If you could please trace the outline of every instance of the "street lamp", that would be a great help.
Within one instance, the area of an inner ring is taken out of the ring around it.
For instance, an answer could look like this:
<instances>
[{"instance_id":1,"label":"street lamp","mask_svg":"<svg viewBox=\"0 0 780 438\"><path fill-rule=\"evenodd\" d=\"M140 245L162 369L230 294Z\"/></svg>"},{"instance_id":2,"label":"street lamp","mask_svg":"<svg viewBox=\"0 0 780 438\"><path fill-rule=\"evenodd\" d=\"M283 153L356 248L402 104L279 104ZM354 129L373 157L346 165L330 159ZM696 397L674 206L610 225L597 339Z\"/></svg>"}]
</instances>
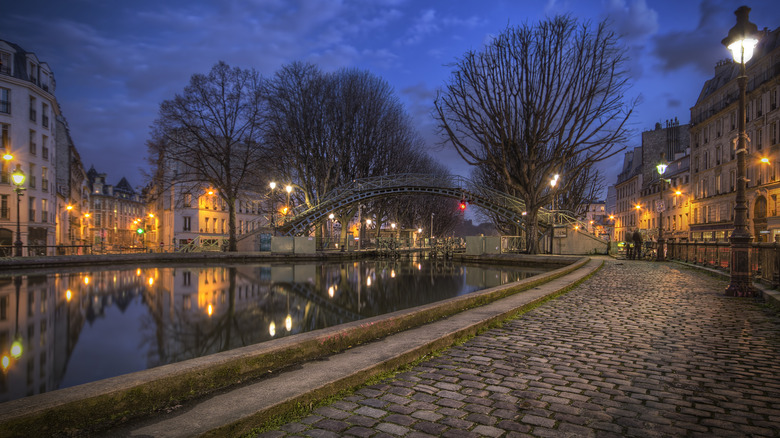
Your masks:
<instances>
[{"instance_id":1,"label":"street lamp","mask_svg":"<svg viewBox=\"0 0 780 438\"><path fill-rule=\"evenodd\" d=\"M15 190L17 197L17 225L16 229L17 235L17 239L14 244L16 257L21 257L23 245L21 238L20 213L20 203L22 192L24 189L22 186L25 180L25 175L18 163L11 176L13 184L15 185Z\"/></svg>"},{"instance_id":2,"label":"street lamp","mask_svg":"<svg viewBox=\"0 0 780 438\"><path fill-rule=\"evenodd\" d=\"M668 166L668 164L664 158L664 154L661 152L661 161L655 166L659 175L659 202L657 206L658 215L659 215L657 247L657 256L656 261L661 262L665 260L665 252L664 250L665 240L663 236L663 211L665 210L665 206L663 198L664 186L664 180L663 176Z\"/></svg>"},{"instance_id":3,"label":"street lamp","mask_svg":"<svg viewBox=\"0 0 780 438\"><path fill-rule=\"evenodd\" d=\"M271 190L270 200L271 202L271 223L273 230L273 234L275 235L276 233L275 218L275 203L273 198L274 194L273 192L276 187L276 183L272 181L272 182L268 183Z\"/></svg>"},{"instance_id":4,"label":"street lamp","mask_svg":"<svg viewBox=\"0 0 780 438\"><path fill-rule=\"evenodd\" d=\"M741 6L735 12L737 23L729 32L722 42L732 53L734 61L739 64L738 84L739 88L738 121L737 170L737 187L734 211L734 228L730 237L731 250L730 273L730 283L725 292L726 296L743 296L748 297L761 296L761 292L752 285L750 270L750 248L752 238L747 228L746 181L746 115L745 111L747 78L745 64L752 57L757 41L758 29L756 24L751 23L748 18L750 10L748 6Z\"/></svg>"},{"instance_id":5,"label":"street lamp","mask_svg":"<svg viewBox=\"0 0 780 438\"><path fill-rule=\"evenodd\" d=\"M554 231L556 220L555 203L556 197L556 193L554 193L555 188L559 181L560 175L556 173L553 176L550 181L552 195L552 199L551 204L553 217L552 218L552 225L550 229L550 254L554 253L553 252L553 243Z\"/></svg>"}]
</instances>

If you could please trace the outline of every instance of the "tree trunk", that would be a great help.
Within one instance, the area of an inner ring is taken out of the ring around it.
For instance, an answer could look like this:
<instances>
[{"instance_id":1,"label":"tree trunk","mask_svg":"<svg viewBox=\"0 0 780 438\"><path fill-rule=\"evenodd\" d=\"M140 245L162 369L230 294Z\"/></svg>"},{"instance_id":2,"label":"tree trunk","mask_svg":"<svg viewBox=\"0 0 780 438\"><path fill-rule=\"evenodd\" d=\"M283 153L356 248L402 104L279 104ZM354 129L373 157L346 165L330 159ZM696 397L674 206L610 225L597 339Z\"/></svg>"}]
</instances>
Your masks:
<instances>
[{"instance_id":1,"label":"tree trunk","mask_svg":"<svg viewBox=\"0 0 780 438\"><path fill-rule=\"evenodd\" d=\"M539 254L539 248L537 236L538 222L538 208L529 208L527 212L526 218L527 224L527 234L526 238L527 246L527 252L530 254Z\"/></svg>"},{"instance_id":2,"label":"tree trunk","mask_svg":"<svg viewBox=\"0 0 780 438\"><path fill-rule=\"evenodd\" d=\"M236 226L236 222L235 199L228 199L229 227L228 252L237 252Z\"/></svg>"}]
</instances>

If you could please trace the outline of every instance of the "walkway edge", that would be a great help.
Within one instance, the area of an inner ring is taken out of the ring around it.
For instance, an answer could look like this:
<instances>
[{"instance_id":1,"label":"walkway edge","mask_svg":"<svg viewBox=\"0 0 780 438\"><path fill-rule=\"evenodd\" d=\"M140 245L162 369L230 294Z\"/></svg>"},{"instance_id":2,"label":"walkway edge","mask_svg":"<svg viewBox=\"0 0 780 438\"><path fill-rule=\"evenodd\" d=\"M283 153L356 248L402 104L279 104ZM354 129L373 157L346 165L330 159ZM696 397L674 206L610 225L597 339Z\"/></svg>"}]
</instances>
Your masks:
<instances>
[{"instance_id":1,"label":"walkway edge","mask_svg":"<svg viewBox=\"0 0 780 438\"><path fill-rule=\"evenodd\" d=\"M471 309L478 311L480 307L513 294L527 296L538 289L548 287L549 282L578 270L590 260L586 257L558 257L548 257L546 263L566 266L518 282L395 313L353 322L329 329L318 330L251 346L64 389L36 395L0 404L0 437L11 436L52 435L66 431L98 431L113 427L123 428L122 423L163 411L184 401L193 399L255 379L273 376L281 369L310 360L315 360L387 336L417 327L431 327L431 322ZM522 263L525 258L519 255L514 262ZM539 256L533 256L532 261L539 264Z\"/></svg>"},{"instance_id":2,"label":"walkway edge","mask_svg":"<svg viewBox=\"0 0 780 438\"><path fill-rule=\"evenodd\" d=\"M150 436L171 438L197 436L241 436L276 416L281 415L302 405L308 405L346 389L358 386L375 376L397 369L433 352L452 346L458 340L499 324L526 308L557 294L591 275L603 265L603 261L590 259L572 272L537 287L429 324L350 349L322 360L307 362L292 370L286 371L248 386L203 401L182 413L130 431L126 436Z\"/></svg>"}]
</instances>

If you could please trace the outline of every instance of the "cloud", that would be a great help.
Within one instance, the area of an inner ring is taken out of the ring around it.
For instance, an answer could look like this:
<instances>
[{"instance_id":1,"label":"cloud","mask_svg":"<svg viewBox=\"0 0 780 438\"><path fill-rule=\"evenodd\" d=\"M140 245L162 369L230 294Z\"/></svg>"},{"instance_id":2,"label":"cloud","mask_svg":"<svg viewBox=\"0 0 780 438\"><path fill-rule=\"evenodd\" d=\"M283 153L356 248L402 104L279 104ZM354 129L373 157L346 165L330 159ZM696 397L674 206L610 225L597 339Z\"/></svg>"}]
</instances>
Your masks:
<instances>
[{"instance_id":1,"label":"cloud","mask_svg":"<svg viewBox=\"0 0 780 438\"><path fill-rule=\"evenodd\" d=\"M606 8L606 13L610 18L616 30L621 36L630 40L640 39L656 33L658 29L658 13L654 10L648 7L645 0L608 0Z\"/></svg>"},{"instance_id":2,"label":"cloud","mask_svg":"<svg viewBox=\"0 0 780 438\"><path fill-rule=\"evenodd\" d=\"M703 0L699 5L700 19L695 29L669 32L655 36L653 53L660 62L661 69L668 72L682 69L687 66L691 66L701 73L708 76L712 74L715 62L727 56L720 42L734 22L732 7L729 2L714 0Z\"/></svg>"},{"instance_id":3,"label":"cloud","mask_svg":"<svg viewBox=\"0 0 780 438\"><path fill-rule=\"evenodd\" d=\"M436 11L432 9L422 11L420 16L415 19L412 25L401 42L406 45L412 45L420 43L425 37L440 30L440 26L437 22L436 17Z\"/></svg>"}]
</instances>

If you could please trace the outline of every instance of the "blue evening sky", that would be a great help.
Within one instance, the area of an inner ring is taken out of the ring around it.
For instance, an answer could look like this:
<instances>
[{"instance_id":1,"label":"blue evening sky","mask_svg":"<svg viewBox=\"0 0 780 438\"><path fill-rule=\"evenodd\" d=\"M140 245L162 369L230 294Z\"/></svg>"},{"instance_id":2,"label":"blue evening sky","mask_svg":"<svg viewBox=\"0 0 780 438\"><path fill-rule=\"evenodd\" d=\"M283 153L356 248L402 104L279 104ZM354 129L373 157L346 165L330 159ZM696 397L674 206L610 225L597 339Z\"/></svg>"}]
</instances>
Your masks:
<instances>
[{"instance_id":1,"label":"blue evening sky","mask_svg":"<svg viewBox=\"0 0 780 438\"><path fill-rule=\"evenodd\" d=\"M643 99L633 116L631 126L636 132L629 146L639 146L641 132L676 116L684 124L705 80L712 76L716 62L729 56L720 43L735 22L734 11L745 1L723 0L460 0L291 0L153 0L116 1L96 0L5 1L0 19L0 38L15 42L52 66L57 84L56 94L86 168L93 164L98 171L108 173L108 182L116 184L123 175L136 187L143 183L139 169L143 168L149 128L156 116L160 102L182 91L192 73L205 73L221 59L233 66L252 67L269 77L283 65L298 60L312 62L329 71L344 67L364 68L387 80L398 93L428 144L431 153L455 173L468 176L468 169L453 151L439 149L431 112L436 91L450 76L449 64L470 49L478 49L508 25L537 22L550 14L569 13L581 19L600 20L609 16L629 49L633 87L630 96ZM761 28L780 27L780 8L776 0L751 1L751 20ZM609 173L608 183L614 183L623 154L603 166Z\"/></svg>"}]
</instances>

